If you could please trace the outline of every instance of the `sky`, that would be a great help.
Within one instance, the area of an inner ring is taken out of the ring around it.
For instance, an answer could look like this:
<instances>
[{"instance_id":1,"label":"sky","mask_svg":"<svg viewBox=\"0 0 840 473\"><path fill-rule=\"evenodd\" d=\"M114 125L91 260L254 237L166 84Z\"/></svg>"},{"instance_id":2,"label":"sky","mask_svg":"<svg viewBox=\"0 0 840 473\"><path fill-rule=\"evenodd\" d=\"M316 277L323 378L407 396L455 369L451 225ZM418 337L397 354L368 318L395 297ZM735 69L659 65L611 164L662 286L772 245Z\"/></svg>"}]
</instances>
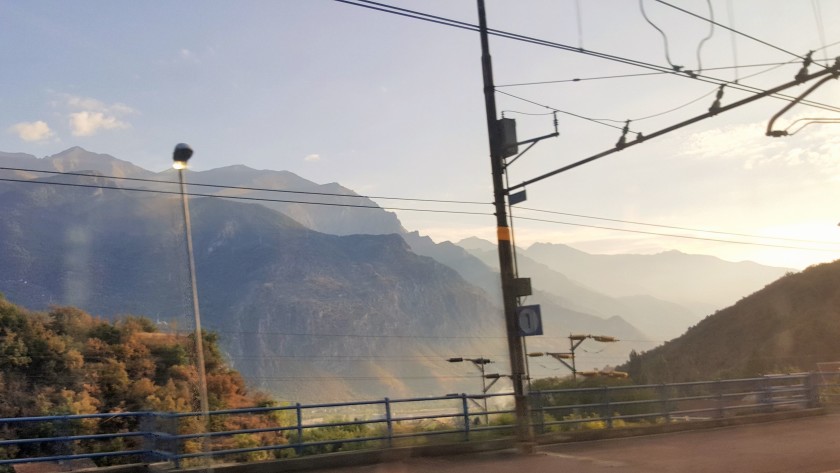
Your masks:
<instances>
[{"instance_id":1,"label":"sky","mask_svg":"<svg viewBox=\"0 0 840 473\"><path fill-rule=\"evenodd\" d=\"M240 1L0 1L0 151L48 156L74 146L114 156L157 172L169 167L173 145L186 141L196 150L190 165L201 170L241 163L257 169L288 170L317 183L337 182L364 195L488 203L492 194L478 33L326 0ZM673 250L801 269L812 264L840 258L840 124L812 124L790 138L765 137L768 120L788 102L767 97L526 187L529 199L513 209L516 244L525 247L535 242L563 243L591 253L652 253ZM812 73L840 52L840 1L816 0L674 0L670 3L753 37L738 35L653 0L487 0L488 24L492 28L660 66L677 65L714 78L765 89L793 80L805 53L815 49ZM551 109L558 110L559 137L540 142L507 169L511 186L613 147L627 118L633 131L650 133L706 112L719 87L678 74L649 74L651 70L587 55L495 37L490 42L499 111L516 120L520 141L553 132ZM480 215L396 210L405 227L440 241L470 237L495 238L495 222L490 205L376 200L381 206L474 212ZM476 3L471 0L390 0L386 3L476 25ZM838 118L838 113L799 104L777 120L783 129L799 118ZM840 83L830 80L807 99L840 108ZM747 97L749 93L725 87L722 105ZM800 85L785 92L796 97L810 85ZM639 5L661 33L645 20Z\"/></svg>"}]
</instances>

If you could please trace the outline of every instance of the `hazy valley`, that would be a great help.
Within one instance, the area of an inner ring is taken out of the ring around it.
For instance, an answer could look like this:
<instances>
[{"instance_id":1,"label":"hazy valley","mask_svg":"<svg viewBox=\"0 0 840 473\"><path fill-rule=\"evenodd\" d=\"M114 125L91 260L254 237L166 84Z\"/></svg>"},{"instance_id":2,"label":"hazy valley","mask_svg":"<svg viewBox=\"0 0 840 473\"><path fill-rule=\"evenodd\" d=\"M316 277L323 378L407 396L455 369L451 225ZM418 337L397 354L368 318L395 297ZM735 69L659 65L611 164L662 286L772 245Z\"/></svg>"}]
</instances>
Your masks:
<instances>
[{"instance_id":1,"label":"hazy valley","mask_svg":"<svg viewBox=\"0 0 840 473\"><path fill-rule=\"evenodd\" d=\"M477 240L436 243L418 233L406 231L393 213L375 209L320 204L376 204L337 184L318 185L288 172L258 171L240 165L189 174L190 192L241 199L191 198L199 295L204 326L220 334L220 347L249 383L281 398L310 401L474 391L477 382L472 367L445 363L451 356L486 356L498 361L492 368L501 374L508 370L494 244ZM156 320L162 330L189 331L192 326L182 217L172 171L156 174L112 157L73 148L48 158L0 152L0 165L30 170L98 173L99 177L42 174L29 171L0 171L24 182L0 182L0 195L6 211L0 225L0 290L12 302L36 311L55 305L72 305L98 316L144 315ZM728 305L784 275L789 270L672 252L655 255L590 255L563 245L539 244L519 251L520 276L532 278L535 293L524 302L542 304L546 335L528 340L529 350L566 351L570 332L612 335L622 342L584 348L577 362L582 370L624 363L632 350L645 351L677 336L715 310ZM532 376L566 375L562 366L542 363L532 365ZM299 194L279 194L270 190L294 191Z\"/></svg>"}]
</instances>

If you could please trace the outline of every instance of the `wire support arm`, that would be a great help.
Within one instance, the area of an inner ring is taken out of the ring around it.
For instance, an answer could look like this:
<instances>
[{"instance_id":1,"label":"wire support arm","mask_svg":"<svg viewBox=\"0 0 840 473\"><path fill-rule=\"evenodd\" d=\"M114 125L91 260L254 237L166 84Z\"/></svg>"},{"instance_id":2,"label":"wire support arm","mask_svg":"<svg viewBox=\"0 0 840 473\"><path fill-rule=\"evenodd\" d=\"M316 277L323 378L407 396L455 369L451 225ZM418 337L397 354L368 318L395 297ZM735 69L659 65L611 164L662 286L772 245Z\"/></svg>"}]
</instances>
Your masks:
<instances>
[{"instance_id":1,"label":"wire support arm","mask_svg":"<svg viewBox=\"0 0 840 473\"><path fill-rule=\"evenodd\" d=\"M823 78L783 108L772 117L768 123L766 134L767 136L776 137L788 136L788 130L772 130L776 120L815 90L828 81L838 77L839 71L835 70L830 76Z\"/></svg>"},{"instance_id":2,"label":"wire support arm","mask_svg":"<svg viewBox=\"0 0 840 473\"><path fill-rule=\"evenodd\" d=\"M791 81L776 87L732 103L673 125L627 142L589 157L551 171L508 188L507 193L537 182L615 153L630 147L677 130L722 113L778 93L782 91L808 81L828 75L821 83L832 78L837 78L840 73L840 58L837 58L831 67L808 75L803 78Z\"/></svg>"}]
</instances>

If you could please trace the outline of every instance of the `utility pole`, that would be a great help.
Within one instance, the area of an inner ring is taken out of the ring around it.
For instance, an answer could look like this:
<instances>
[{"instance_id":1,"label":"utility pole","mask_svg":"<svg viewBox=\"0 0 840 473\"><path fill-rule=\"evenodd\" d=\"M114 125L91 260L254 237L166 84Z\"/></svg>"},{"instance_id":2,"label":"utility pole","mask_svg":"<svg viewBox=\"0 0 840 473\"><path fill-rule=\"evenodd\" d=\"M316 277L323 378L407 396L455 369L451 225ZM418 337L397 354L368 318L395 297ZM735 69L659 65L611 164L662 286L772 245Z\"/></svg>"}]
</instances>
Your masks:
<instances>
[{"instance_id":1,"label":"utility pole","mask_svg":"<svg viewBox=\"0 0 840 473\"><path fill-rule=\"evenodd\" d=\"M516 319L517 297L514 286L515 282L511 237L506 208L506 191L503 178L504 169L503 162L504 157L502 131L497 116L494 85L484 0L477 0L482 54L481 59L492 174L500 267L503 303L511 368L511 378L514 390L516 423L516 437L521 450L528 450L533 438L529 417L528 399L525 390L525 358L522 339L518 332Z\"/></svg>"}]
</instances>

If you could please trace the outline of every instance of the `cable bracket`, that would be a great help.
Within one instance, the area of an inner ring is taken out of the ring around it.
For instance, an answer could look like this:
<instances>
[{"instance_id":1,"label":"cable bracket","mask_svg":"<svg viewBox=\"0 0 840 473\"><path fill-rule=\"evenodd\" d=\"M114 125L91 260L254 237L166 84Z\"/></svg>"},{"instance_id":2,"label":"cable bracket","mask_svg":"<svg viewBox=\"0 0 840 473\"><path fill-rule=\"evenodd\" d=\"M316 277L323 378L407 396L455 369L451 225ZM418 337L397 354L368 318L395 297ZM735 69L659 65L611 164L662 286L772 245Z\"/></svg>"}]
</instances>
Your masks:
<instances>
[{"instance_id":1,"label":"cable bracket","mask_svg":"<svg viewBox=\"0 0 840 473\"><path fill-rule=\"evenodd\" d=\"M813 62L812 56L814 51L809 51L804 59L802 68L798 72L795 76L795 80L799 83L804 82L808 74L808 68Z\"/></svg>"},{"instance_id":2,"label":"cable bracket","mask_svg":"<svg viewBox=\"0 0 840 473\"><path fill-rule=\"evenodd\" d=\"M622 130L622 134L615 146L618 149L623 149L626 145L627 135L629 131L629 127L631 120L627 119Z\"/></svg>"},{"instance_id":3,"label":"cable bracket","mask_svg":"<svg viewBox=\"0 0 840 473\"><path fill-rule=\"evenodd\" d=\"M724 94L725 84L721 84L716 94L716 98L712 105L708 108L709 113L714 116L718 114L721 108L721 100Z\"/></svg>"}]
</instances>

